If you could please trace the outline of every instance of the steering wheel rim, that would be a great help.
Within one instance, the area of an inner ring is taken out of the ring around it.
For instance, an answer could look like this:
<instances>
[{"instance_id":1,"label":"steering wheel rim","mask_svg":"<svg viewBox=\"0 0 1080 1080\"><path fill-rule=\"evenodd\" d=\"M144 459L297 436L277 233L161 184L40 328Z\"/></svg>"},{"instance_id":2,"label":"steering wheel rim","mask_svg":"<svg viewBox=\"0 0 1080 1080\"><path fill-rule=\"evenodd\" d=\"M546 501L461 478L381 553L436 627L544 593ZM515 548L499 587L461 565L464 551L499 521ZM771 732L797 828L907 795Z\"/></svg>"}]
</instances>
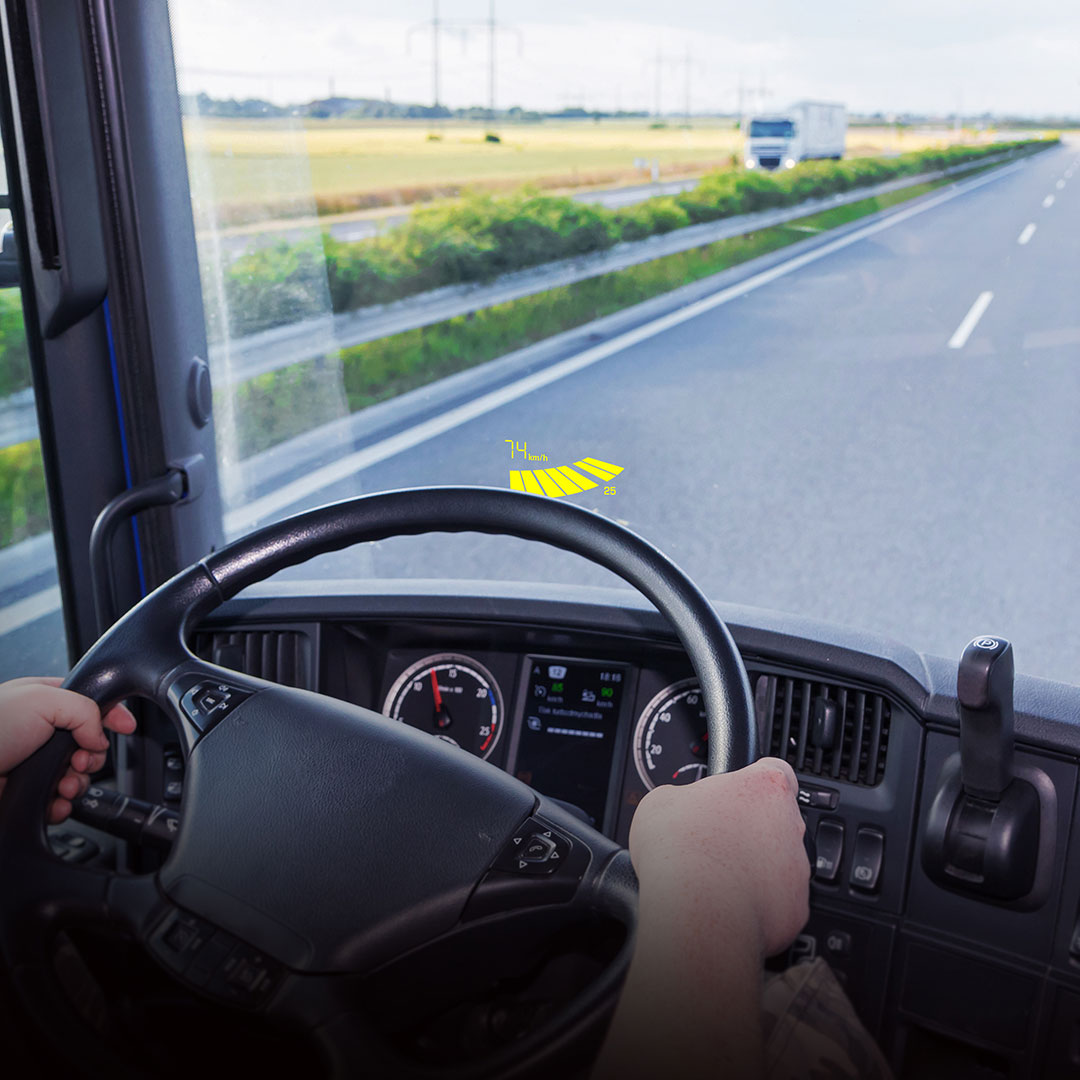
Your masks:
<instances>
[{"instance_id":1,"label":"steering wheel rim","mask_svg":"<svg viewBox=\"0 0 1080 1080\"><path fill-rule=\"evenodd\" d=\"M356 543L428 532L479 532L540 541L580 555L616 573L646 596L672 624L700 681L708 720L710 773L743 767L758 755L748 679L734 641L706 598L675 564L640 536L600 515L574 505L501 489L447 487L410 489L359 497L311 510L266 527L221 549L159 587L109 630L75 667L63 685L93 698L103 709L131 695L148 697L170 711L191 754L197 744L223 746L243 719L202 732L185 723L179 702L194 673L225 676L266 711L280 689L206 665L192 656L184 642L190 627L241 590L285 568ZM0 808L0 867L45 866L45 804L74 745L67 733L57 733L47 745L10 775ZM208 836L188 819L193 812L185 792L184 827L173 854L153 880L182 909L221 914L211 894L191 891L190 881L206 870L187 835ZM543 813L542 823L575 837L602 863L589 871L589 889L618 893L614 903L626 905L628 859L615 859L612 844L595 833L584 842L558 810L542 799L529 813ZM146 919L153 892L115 879L101 885L101 896L88 906L104 912L118 895L139 895L136 907ZM501 781L487 792L483 813L521 814L524 802ZM20 953L11 937L20 913L13 899L5 905L0 944L10 963ZM293 965L304 951L270 935L258 943L268 952L277 944ZM339 951L315 948L312 967L336 963ZM375 963L379 953L353 946L348 962ZM580 1023L581 1015L569 1012L558 1019L566 1031ZM474 770L463 793L492 779ZM457 881L444 883L453 903L461 892ZM320 716L327 717L331 700L308 694L322 703ZM213 787L203 784L203 802L213 803ZM305 708L294 691L288 703L293 710ZM431 769L441 770L445 762L432 760ZM408 750L413 755L424 752L418 743ZM505 774L482 761L474 765ZM254 706L245 701L246 712L256 715ZM179 860L182 872L169 872ZM214 741L205 736L224 730Z\"/></svg>"}]
</instances>

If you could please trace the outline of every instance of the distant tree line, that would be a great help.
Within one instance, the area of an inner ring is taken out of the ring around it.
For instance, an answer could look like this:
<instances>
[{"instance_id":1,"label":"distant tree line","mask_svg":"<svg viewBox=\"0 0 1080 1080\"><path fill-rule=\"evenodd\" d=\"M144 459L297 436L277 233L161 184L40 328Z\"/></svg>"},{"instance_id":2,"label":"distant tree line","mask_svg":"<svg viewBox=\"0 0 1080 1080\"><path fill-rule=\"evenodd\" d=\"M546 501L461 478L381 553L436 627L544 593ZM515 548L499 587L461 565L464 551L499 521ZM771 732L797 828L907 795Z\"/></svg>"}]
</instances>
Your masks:
<instances>
[{"instance_id":1,"label":"distant tree line","mask_svg":"<svg viewBox=\"0 0 1080 1080\"><path fill-rule=\"evenodd\" d=\"M235 99L218 99L202 92L182 97L184 114L213 117L246 119L291 117L373 119L449 119L484 120L492 118L488 109L480 106L452 109L445 106L433 106L368 98L330 97L299 104L281 106L259 98ZM574 107L551 112L528 110L516 106L496 112L494 119L515 122L538 122L545 119L607 119L616 118L639 119L649 115L643 111L606 112Z\"/></svg>"}]
</instances>

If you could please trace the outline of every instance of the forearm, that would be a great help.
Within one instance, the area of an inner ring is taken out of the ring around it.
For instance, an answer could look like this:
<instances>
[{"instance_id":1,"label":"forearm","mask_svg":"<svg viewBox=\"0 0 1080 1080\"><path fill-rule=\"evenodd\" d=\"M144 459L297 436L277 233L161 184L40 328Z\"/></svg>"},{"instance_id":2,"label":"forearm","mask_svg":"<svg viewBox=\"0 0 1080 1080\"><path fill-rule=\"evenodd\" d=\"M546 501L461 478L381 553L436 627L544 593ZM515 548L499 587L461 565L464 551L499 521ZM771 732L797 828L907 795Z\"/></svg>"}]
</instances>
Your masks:
<instances>
[{"instance_id":1,"label":"forearm","mask_svg":"<svg viewBox=\"0 0 1080 1080\"><path fill-rule=\"evenodd\" d=\"M740 897L719 898L704 892L696 881L652 874L642 886L635 953L616 1013L593 1074L593 1080L627 1080L668 1075L676 1067L685 1080L725 1080L759 1077L763 1071L760 1005L762 950L757 922Z\"/></svg>"}]
</instances>

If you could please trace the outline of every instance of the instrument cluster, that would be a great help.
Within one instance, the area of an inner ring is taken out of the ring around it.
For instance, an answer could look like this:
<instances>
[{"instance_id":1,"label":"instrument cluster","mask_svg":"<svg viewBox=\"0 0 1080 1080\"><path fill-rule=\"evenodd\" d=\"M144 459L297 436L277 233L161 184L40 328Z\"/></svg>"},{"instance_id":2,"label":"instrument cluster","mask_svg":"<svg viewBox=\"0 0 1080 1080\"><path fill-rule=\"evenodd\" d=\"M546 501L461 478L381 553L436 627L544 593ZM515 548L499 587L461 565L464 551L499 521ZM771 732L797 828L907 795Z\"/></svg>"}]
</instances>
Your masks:
<instances>
[{"instance_id":1,"label":"instrument cluster","mask_svg":"<svg viewBox=\"0 0 1080 1080\"><path fill-rule=\"evenodd\" d=\"M520 655L402 650L389 654L378 709L391 720L406 723L502 767L547 796L561 800L596 827L624 842L634 808L647 791L662 784L688 784L705 775L708 745L704 705L696 679L683 670L658 670L617 659L608 660L533 653Z\"/></svg>"}]
</instances>

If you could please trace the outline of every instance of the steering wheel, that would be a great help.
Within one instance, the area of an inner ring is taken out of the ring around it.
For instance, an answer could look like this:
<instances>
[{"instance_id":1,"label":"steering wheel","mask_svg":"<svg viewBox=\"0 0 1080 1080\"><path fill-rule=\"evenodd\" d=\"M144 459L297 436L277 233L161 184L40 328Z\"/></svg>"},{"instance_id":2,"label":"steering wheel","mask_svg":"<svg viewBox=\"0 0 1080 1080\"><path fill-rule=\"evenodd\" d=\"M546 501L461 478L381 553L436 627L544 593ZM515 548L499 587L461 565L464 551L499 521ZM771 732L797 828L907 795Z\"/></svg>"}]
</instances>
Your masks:
<instances>
[{"instance_id":1,"label":"steering wheel","mask_svg":"<svg viewBox=\"0 0 1080 1080\"><path fill-rule=\"evenodd\" d=\"M93 698L103 709L129 696L150 699L172 718L186 755L182 826L157 874L127 875L60 861L48 849L44 823L47 803L75 745L62 731L10 775L0 807L0 943L20 997L52 1036L75 1019L50 971L49 942L71 920L117 921L169 974L207 997L307 1030L323 1045L331 1075L344 1076L359 1059L376 1075L504 1077L548 1067L601 1025L613 1007L632 951L637 886L627 853L560 805L470 753L364 708L238 674L196 659L184 643L190 628L224 601L278 571L354 543L428 532L480 532L546 542L605 566L641 591L668 618L699 678L708 719L709 772L737 769L756 758L756 737L747 674L727 628L688 577L646 540L594 512L541 497L495 489L441 486L364 496L302 513L230 544L161 585L104 634L71 672L64 686ZM449 1072L409 1059L380 1040L356 1009L357 983L390 970L420 971L431 948L538 909L615 920L627 933L598 978L526 1033Z\"/></svg>"}]
</instances>

